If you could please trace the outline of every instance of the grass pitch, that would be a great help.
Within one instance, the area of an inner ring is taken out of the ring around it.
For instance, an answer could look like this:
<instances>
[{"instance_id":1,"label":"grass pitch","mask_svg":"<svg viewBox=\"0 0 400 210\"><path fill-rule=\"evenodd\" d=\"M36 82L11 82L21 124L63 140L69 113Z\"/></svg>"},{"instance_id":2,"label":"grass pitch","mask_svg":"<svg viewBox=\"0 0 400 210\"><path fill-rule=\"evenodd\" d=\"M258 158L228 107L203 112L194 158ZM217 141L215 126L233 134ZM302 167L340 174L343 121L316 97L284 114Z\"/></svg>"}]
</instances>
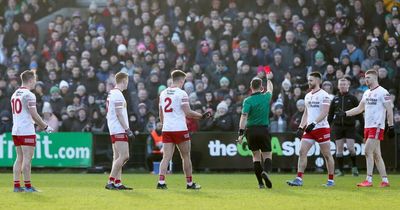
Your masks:
<instances>
[{"instance_id":1,"label":"grass pitch","mask_svg":"<svg viewBox=\"0 0 400 210\"><path fill-rule=\"evenodd\" d=\"M273 182L273 189L257 189L257 183L253 174L194 174L194 180L203 186L200 191L189 191L185 189L185 180L182 174L167 175L168 190L163 191L155 189L158 176L146 174L123 174L123 181L126 185L134 187L134 191L110 191L103 189L108 175L100 174L33 174L32 182L34 186L43 192L37 193L12 193L12 174L7 174L0 174L0 209L108 209L112 210L127 209L193 209L239 209L243 210L252 209L361 209L399 209L400 203L400 175L388 175L392 186L388 188L379 188L379 177L375 174L374 187L360 189L354 185L363 180L364 176L354 177L349 175L336 178L336 187L326 188L321 186L326 180L326 175L305 174L303 187L288 187L284 181L294 178L294 174L287 175L273 174L271 178Z\"/></svg>"}]
</instances>

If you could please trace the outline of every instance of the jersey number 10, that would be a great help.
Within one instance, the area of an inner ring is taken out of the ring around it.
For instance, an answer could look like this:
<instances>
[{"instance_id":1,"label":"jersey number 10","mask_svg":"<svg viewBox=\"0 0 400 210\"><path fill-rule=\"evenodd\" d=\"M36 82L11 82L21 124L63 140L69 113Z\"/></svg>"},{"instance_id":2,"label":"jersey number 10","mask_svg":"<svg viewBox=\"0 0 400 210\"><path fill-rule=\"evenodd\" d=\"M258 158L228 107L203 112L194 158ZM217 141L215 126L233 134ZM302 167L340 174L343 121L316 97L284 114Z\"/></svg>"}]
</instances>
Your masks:
<instances>
[{"instance_id":1,"label":"jersey number 10","mask_svg":"<svg viewBox=\"0 0 400 210\"><path fill-rule=\"evenodd\" d=\"M13 99L11 100L12 106L12 114L17 114L21 113L22 109L22 104L20 99L18 97L17 99Z\"/></svg>"}]
</instances>

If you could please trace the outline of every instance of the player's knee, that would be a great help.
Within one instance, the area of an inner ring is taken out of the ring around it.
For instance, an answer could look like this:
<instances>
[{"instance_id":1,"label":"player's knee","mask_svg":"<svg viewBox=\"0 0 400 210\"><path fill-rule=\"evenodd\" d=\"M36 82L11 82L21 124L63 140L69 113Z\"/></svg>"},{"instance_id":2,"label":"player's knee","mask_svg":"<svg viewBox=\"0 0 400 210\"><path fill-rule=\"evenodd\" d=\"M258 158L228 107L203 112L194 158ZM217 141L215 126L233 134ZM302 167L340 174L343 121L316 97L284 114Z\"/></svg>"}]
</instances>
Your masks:
<instances>
[{"instance_id":1,"label":"player's knee","mask_svg":"<svg viewBox=\"0 0 400 210\"><path fill-rule=\"evenodd\" d=\"M306 157L308 152L305 150L300 150L299 152L299 156L304 157Z\"/></svg>"},{"instance_id":2,"label":"player's knee","mask_svg":"<svg viewBox=\"0 0 400 210\"><path fill-rule=\"evenodd\" d=\"M17 158L15 161L16 164L21 165L23 163L23 159L21 158Z\"/></svg>"},{"instance_id":3,"label":"player's knee","mask_svg":"<svg viewBox=\"0 0 400 210\"><path fill-rule=\"evenodd\" d=\"M130 156L129 158L129 154L123 154L125 155L121 155L120 158L121 159L122 159L124 163L129 160Z\"/></svg>"},{"instance_id":4,"label":"player's knee","mask_svg":"<svg viewBox=\"0 0 400 210\"><path fill-rule=\"evenodd\" d=\"M378 153L374 153L373 156L375 160L380 160L381 159L381 155Z\"/></svg>"},{"instance_id":5,"label":"player's knee","mask_svg":"<svg viewBox=\"0 0 400 210\"><path fill-rule=\"evenodd\" d=\"M355 148L350 148L348 149L351 156L357 155L356 154Z\"/></svg>"}]
</instances>

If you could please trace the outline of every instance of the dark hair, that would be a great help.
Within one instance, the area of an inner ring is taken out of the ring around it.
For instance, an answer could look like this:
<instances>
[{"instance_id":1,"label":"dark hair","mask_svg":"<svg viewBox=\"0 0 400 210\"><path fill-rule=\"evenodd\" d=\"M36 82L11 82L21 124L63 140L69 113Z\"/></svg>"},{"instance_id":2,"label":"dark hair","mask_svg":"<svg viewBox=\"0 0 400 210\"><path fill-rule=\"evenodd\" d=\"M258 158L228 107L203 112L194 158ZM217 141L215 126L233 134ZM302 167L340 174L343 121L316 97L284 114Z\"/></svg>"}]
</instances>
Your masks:
<instances>
[{"instance_id":1,"label":"dark hair","mask_svg":"<svg viewBox=\"0 0 400 210\"><path fill-rule=\"evenodd\" d=\"M250 85L252 89L257 90L261 88L262 84L262 80L258 78L253 78L250 84Z\"/></svg>"},{"instance_id":2,"label":"dark hair","mask_svg":"<svg viewBox=\"0 0 400 210\"><path fill-rule=\"evenodd\" d=\"M317 72L313 71L315 72L312 72L308 75L311 76L315 77L321 79L322 79L322 77L321 73Z\"/></svg>"},{"instance_id":3,"label":"dark hair","mask_svg":"<svg viewBox=\"0 0 400 210\"><path fill-rule=\"evenodd\" d=\"M174 70L171 72L171 76L174 83L175 82L181 79L186 77L186 73L181 70Z\"/></svg>"},{"instance_id":4,"label":"dark hair","mask_svg":"<svg viewBox=\"0 0 400 210\"><path fill-rule=\"evenodd\" d=\"M21 81L24 83L28 82L35 77L35 75L34 71L29 70L25 70L25 71L21 73L20 78L21 76Z\"/></svg>"}]
</instances>

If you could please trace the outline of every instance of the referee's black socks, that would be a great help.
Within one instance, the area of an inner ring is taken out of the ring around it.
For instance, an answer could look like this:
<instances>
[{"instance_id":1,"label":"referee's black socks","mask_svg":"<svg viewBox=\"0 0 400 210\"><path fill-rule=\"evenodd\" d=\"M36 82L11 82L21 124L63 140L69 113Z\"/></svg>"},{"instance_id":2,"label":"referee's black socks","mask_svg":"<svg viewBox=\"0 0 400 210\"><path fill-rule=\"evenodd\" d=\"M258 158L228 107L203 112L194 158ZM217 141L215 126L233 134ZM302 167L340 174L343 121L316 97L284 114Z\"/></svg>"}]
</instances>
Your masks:
<instances>
[{"instance_id":1,"label":"referee's black socks","mask_svg":"<svg viewBox=\"0 0 400 210\"><path fill-rule=\"evenodd\" d=\"M356 160L356 154L351 154L350 159L351 157L352 167L357 167Z\"/></svg>"},{"instance_id":2,"label":"referee's black socks","mask_svg":"<svg viewBox=\"0 0 400 210\"><path fill-rule=\"evenodd\" d=\"M254 164L254 171L259 184L260 185L264 185L261 174L263 170L261 164L261 162L259 161L255 161Z\"/></svg>"},{"instance_id":3,"label":"referee's black socks","mask_svg":"<svg viewBox=\"0 0 400 210\"><path fill-rule=\"evenodd\" d=\"M267 157L264 161L264 171L268 173L271 173L272 169L272 159L268 158Z\"/></svg>"},{"instance_id":4,"label":"referee's black socks","mask_svg":"<svg viewBox=\"0 0 400 210\"><path fill-rule=\"evenodd\" d=\"M342 172L343 172L344 162L343 154L338 153L337 152L336 157L338 164L338 169Z\"/></svg>"}]
</instances>

